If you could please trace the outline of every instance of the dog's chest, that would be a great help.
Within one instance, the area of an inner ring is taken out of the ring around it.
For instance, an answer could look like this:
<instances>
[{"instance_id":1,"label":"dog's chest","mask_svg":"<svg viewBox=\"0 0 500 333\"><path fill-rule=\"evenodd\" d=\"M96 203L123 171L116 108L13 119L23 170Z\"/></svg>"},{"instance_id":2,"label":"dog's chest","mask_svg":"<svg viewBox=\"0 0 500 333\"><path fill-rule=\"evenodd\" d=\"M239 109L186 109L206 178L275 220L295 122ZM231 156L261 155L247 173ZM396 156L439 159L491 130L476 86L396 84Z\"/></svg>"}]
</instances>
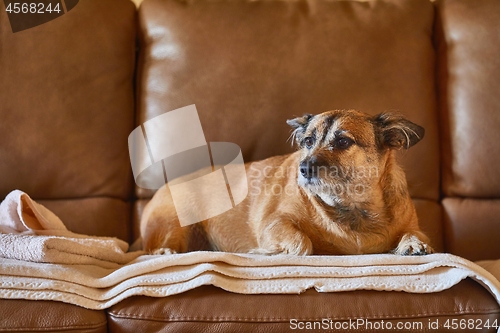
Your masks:
<instances>
[{"instance_id":1,"label":"dog's chest","mask_svg":"<svg viewBox=\"0 0 500 333\"><path fill-rule=\"evenodd\" d=\"M313 245L314 250L314 254L327 254L331 255L344 254L361 254L386 252L390 250L391 246L388 235L376 220L371 216L365 212L347 213L349 212L340 212L327 218L323 217L321 223L314 223L313 227L309 229L308 235Z\"/></svg>"}]
</instances>

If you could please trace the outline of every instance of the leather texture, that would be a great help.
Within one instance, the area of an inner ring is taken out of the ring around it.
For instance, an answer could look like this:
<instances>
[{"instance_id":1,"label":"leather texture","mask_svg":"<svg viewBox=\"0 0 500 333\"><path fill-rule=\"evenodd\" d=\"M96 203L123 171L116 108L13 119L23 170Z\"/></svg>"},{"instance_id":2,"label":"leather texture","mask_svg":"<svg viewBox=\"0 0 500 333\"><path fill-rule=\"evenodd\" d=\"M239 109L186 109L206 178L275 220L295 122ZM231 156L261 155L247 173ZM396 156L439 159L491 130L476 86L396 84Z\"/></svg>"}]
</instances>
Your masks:
<instances>
[{"instance_id":1,"label":"leather texture","mask_svg":"<svg viewBox=\"0 0 500 333\"><path fill-rule=\"evenodd\" d=\"M36 27L13 34L5 10L0 11L0 98L1 103L0 142L0 194L2 198L14 189L23 190L35 199L54 199L105 196L128 199L131 186L131 169L128 155L127 138L133 126L134 114L133 82L135 61L136 26L135 22L136 12L133 3L125 0L104 0L96 2L86 0L79 3L73 10L54 20Z\"/></svg>"},{"instance_id":2,"label":"leather texture","mask_svg":"<svg viewBox=\"0 0 500 333\"><path fill-rule=\"evenodd\" d=\"M500 258L500 248L498 238L500 234L500 224L498 221L500 214L500 200L487 200L452 198L447 198L443 200L444 213L445 217L444 224L446 239L446 251L462 256L471 260L479 260L496 259Z\"/></svg>"},{"instance_id":3,"label":"leather texture","mask_svg":"<svg viewBox=\"0 0 500 333\"><path fill-rule=\"evenodd\" d=\"M107 332L107 321L105 311L100 311L90 310L73 305L67 304L61 302L43 301L10 300L0 299L0 332L61 332L102 333Z\"/></svg>"},{"instance_id":4,"label":"leather texture","mask_svg":"<svg viewBox=\"0 0 500 333\"><path fill-rule=\"evenodd\" d=\"M430 243L434 250L438 252L442 252L445 250L444 241L444 230L442 222L443 218L442 207L441 205L431 200L413 199L419 221L419 225L421 229L430 239Z\"/></svg>"},{"instance_id":5,"label":"leather texture","mask_svg":"<svg viewBox=\"0 0 500 333\"><path fill-rule=\"evenodd\" d=\"M299 295L244 295L229 293L212 286L205 286L177 295L165 298L137 297L128 298L108 310L108 321L110 330L114 332L285 332L291 331L290 320L295 319L305 321L320 321L325 318L337 322L360 319L369 319L374 322L390 322L396 327L397 323L420 322L427 328L429 322L438 320L443 326L446 319L460 314L461 318L469 319L474 318L482 320L500 318L500 310L494 298L482 287L472 280L467 279L452 288L439 293L425 294L412 294L400 292L359 291L334 293L319 293L313 290L309 290ZM359 328L344 330L348 332L364 331ZM437 332L446 331L442 326Z\"/></svg>"},{"instance_id":6,"label":"leather texture","mask_svg":"<svg viewBox=\"0 0 500 333\"><path fill-rule=\"evenodd\" d=\"M407 172L411 192L414 197L438 201L439 195L439 160L434 77L434 53L432 42L434 12L431 2L417 0L401 1L397 0L361 2L355 1L205 1L147 0L139 8L140 50L138 80L138 121L141 123L162 113L192 104L196 104L207 141L227 141L239 144L246 162L293 151L287 139L291 132L285 120L307 113L319 113L334 109L357 109L374 114L390 110L403 114L426 129L425 139L415 147L402 154L401 158ZM137 189L139 198L151 197L151 192Z\"/></svg>"},{"instance_id":7,"label":"leather texture","mask_svg":"<svg viewBox=\"0 0 500 333\"><path fill-rule=\"evenodd\" d=\"M439 89L442 132L443 190L445 195L452 196L483 198L500 198L500 152L497 135L500 124L500 101L498 97L500 70L500 36L498 32L500 28L500 2L493 0L468 1L464 0L438 0L437 5L438 20L437 31L439 70L438 85Z\"/></svg>"},{"instance_id":8,"label":"leather texture","mask_svg":"<svg viewBox=\"0 0 500 333\"><path fill-rule=\"evenodd\" d=\"M118 199L103 197L99 198L89 198L61 200L38 200L38 202L45 206L57 215L64 223L68 229L74 232L87 235L95 235L113 237L117 237L129 242L131 233L130 222L131 203Z\"/></svg>"}]
</instances>

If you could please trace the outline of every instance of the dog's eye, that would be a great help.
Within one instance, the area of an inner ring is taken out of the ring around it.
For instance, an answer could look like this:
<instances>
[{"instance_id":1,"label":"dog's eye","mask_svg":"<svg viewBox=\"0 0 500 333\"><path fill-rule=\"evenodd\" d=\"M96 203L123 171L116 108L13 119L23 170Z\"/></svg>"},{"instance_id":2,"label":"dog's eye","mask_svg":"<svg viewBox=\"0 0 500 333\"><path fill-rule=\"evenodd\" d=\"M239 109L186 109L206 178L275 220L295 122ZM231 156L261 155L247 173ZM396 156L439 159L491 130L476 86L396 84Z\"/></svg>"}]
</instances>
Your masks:
<instances>
[{"instance_id":1,"label":"dog's eye","mask_svg":"<svg viewBox=\"0 0 500 333\"><path fill-rule=\"evenodd\" d=\"M313 145L315 141L316 140L312 137L307 137L304 139L304 143L307 148L311 148Z\"/></svg>"},{"instance_id":2,"label":"dog's eye","mask_svg":"<svg viewBox=\"0 0 500 333\"><path fill-rule=\"evenodd\" d=\"M350 147L354 142L353 140L349 138L343 137L344 138L339 138L336 142L336 144L337 148L342 149L346 149Z\"/></svg>"}]
</instances>

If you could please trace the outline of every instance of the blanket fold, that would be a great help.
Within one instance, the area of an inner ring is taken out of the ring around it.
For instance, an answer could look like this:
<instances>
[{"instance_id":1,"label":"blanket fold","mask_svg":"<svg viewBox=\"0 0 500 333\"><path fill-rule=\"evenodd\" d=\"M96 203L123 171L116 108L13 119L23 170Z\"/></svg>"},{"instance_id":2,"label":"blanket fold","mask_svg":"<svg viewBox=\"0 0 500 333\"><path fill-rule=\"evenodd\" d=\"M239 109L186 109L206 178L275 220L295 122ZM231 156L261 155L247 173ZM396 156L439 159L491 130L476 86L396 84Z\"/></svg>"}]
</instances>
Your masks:
<instances>
[{"instance_id":1,"label":"blanket fold","mask_svg":"<svg viewBox=\"0 0 500 333\"><path fill-rule=\"evenodd\" d=\"M231 292L246 294L281 293L300 293L312 287L321 292L330 292L360 290L400 291L416 293L438 292L452 287L467 277L473 278L486 288L500 304L500 260L475 263L450 254L435 254L423 256L401 256L390 254L340 256L307 256L238 254L217 252L197 252L168 255L146 255L140 251L126 254L128 244L117 239L72 234L55 215L20 191L14 191L0 205L0 298L46 300L60 301L92 309L105 309L130 296L139 295L162 297L181 293L203 285L213 285Z\"/></svg>"},{"instance_id":2,"label":"blanket fold","mask_svg":"<svg viewBox=\"0 0 500 333\"><path fill-rule=\"evenodd\" d=\"M52 212L32 199L24 192L17 190L10 193L0 205L0 257L32 262L62 264L93 265L110 268L116 268L132 260L144 252L127 253L128 246L126 242L116 238L102 237L92 237L74 233L68 230L60 219Z\"/></svg>"}]
</instances>

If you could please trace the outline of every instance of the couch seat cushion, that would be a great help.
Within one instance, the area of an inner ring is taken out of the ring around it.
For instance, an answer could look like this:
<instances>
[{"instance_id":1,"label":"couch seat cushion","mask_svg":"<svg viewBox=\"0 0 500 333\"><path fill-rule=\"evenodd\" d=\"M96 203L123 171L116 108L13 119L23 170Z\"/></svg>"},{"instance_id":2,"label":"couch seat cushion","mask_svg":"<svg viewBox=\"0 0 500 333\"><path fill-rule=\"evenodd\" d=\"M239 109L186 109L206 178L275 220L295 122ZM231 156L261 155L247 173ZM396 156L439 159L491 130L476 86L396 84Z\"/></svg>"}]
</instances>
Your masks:
<instances>
[{"instance_id":1,"label":"couch seat cushion","mask_svg":"<svg viewBox=\"0 0 500 333\"><path fill-rule=\"evenodd\" d=\"M448 330L444 327L447 319L456 318L465 322L472 320L485 323L487 319L500 322L500 308L489 292L472 280L467 279L452 288L439 293L423 294L414 294L399 292L362 291L331 293L319 293L313 290L309 290L300 295L245 295L230 293L212 286L204 286L179 295L163 298L154 298L142 296L129 298L109 309L108 314L109 328L111 332L285 332L292 330L307 330L308 325L316 325L317 330L335 330L350 331L390 329L394 331L399 327L407 332L429 330L429 326L438 324L440 328L436 332Z\"/></svg>"},{"instance_id":2,"label":"couch seat cushion","mask_svg":"<svg viewBox=\"0 0 500 333\"><path fill-rule=\"evenodd\" d=\"M12 300L0 299L0 332L70 332L75 333L79 332L94 333L107 332L107 325L105 312L101 311L89 310L81 307L60 302L50 301Z\"/></svg>"}]
</instances>

